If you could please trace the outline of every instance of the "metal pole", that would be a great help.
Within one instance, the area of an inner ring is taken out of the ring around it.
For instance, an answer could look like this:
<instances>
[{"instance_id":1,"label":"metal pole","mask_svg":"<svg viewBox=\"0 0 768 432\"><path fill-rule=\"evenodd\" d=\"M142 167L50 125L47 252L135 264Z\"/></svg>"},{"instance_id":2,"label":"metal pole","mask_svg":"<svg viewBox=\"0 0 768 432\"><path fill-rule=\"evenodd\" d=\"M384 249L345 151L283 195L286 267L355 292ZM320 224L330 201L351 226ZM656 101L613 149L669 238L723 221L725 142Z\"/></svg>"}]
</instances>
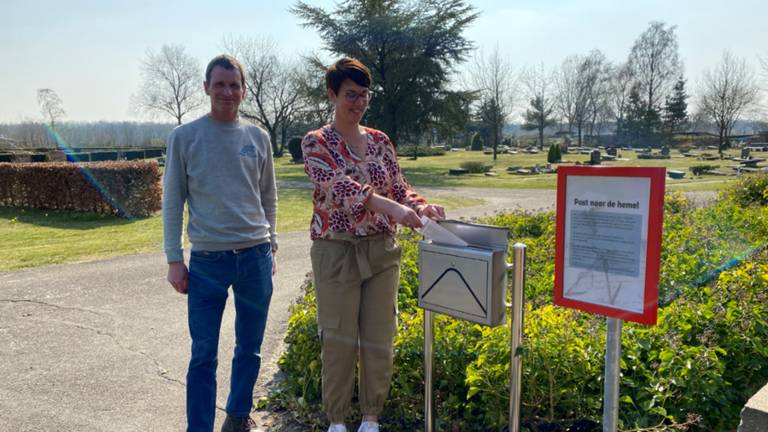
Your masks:
<instances>
[{"instance_id":1,"label":"metal pole","mask_svg":"<svg viewBox=\"0 0 768 432\"><path fill-rule=\"evenodd\" d=\"M525 264L526 244L516 243L513 247L513 266L514 274L512 284L512 319L510 341L511 360L510 367L510 397L509 420L509 432L519 432L520 426L521 387L522 367L522 359L518 352L522 343L523 329L525 271Z\"/></svg>"},{"instance_id":2,"label":"metal pole","mask_svg":"<svg viewBox=\"0 0 768 432\"><path fill-rule=\"evenodd\" d=\"M433 319L433 312L423 308L424 332L424 360L425 382L425 432L433 432L434 428L434 423L433 412L434 408L433 399L433 336L434 332Z\"/></svg>"},{"instance_id":3,"label":"metal pole","mask_svg":"<svg viewBox=\"0 0 768 432\"><path fill-rule=\"evenodd\" d=\"M605 371L604 396L603 427L603 432L617 432L618 416L619 390L620 361L621 353L621 340L622 320L608 317L607 319L606 342Z\"/></svg>"}]
</instances>

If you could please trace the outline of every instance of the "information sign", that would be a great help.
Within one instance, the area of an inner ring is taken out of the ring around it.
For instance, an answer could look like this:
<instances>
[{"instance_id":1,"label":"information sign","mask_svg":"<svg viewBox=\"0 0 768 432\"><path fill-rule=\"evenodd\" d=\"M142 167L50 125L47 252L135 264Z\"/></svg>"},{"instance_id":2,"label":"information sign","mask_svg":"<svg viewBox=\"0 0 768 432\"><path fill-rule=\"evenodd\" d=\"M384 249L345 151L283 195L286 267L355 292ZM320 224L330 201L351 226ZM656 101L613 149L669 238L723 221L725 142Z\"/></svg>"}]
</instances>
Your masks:
<instances>
[{"instance_id":1,"label":"information sign","mask_svg":"<svg viewBox=\"0 0 768 432\"><path fill-rule=\"evenodd\" d=\"M656 324L665 172L664 168L618 167L592 167L572 166L558 168L556 233L555 300L557 304L611 317L651 325Z\"/></svg>"}]
</instances>

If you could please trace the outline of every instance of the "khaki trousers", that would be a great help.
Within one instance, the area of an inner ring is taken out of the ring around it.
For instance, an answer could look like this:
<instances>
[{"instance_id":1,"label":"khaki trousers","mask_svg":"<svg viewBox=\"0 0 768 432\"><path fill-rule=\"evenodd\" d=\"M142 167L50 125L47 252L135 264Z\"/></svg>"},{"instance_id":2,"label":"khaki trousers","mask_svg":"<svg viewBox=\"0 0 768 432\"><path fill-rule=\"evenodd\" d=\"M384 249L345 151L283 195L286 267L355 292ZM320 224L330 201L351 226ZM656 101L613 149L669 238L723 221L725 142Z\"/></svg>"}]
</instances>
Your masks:
<instances>
[{"instance_id":1,"label":"khaki trousers","mask_svg":"<svg viewBox=\"0 0 768 432\"><path fill-rule=\"evenodd\" d=\"M330 422L341 423L349 415L355 380L355 367L359 352L359 396L362 415L379 415L389 392L393 363L393 340L396 332L397 294L401 248L390 235L381 234L365 237L339 235L330 240L320 239L314 241L310 253L317 293L318 321L321 330L322 388L324 410Z\"/></svg>"}]
</instances>

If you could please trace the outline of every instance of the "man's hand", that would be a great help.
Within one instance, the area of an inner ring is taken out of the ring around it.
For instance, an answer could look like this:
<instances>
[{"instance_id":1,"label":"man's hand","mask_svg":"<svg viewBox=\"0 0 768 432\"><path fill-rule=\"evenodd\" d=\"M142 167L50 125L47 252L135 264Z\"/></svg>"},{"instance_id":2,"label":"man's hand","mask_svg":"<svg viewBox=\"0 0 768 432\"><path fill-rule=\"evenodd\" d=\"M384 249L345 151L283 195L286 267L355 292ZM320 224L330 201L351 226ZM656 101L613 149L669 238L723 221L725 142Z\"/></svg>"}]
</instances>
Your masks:
<instances>
[{"instance_id":1,"label":"man's hand","mask_svg":"<svg viewBox=\"0 0 768 432\"><path fill-rule=\"evenodd\" d=\"M188 290L188 271L186 266L183 261L170 263L169 264L167 280L173 287L176 291L182 294L187 294Z\"/></svg>"},{"instance_id":2,"label":"man's hand","mask_svg":"<svg viewBox=\"0 0 768 432\"><path fill-rule=\"evenodd\" d=\"M433 220L441 220L445 219L445 211L443 207L439 205L427 204L421 210L421 214Z\"/></svg>"},{"instance_id":3,"label":"man's hand","mask_svg":"<svg viewBox=\"0 0 768 432\"><path fill-rule=\"evenodd\" d=\"M272 276L275 276L277 272L276 253L274 250L272 253Z\"/></svg>"}]
</instances>

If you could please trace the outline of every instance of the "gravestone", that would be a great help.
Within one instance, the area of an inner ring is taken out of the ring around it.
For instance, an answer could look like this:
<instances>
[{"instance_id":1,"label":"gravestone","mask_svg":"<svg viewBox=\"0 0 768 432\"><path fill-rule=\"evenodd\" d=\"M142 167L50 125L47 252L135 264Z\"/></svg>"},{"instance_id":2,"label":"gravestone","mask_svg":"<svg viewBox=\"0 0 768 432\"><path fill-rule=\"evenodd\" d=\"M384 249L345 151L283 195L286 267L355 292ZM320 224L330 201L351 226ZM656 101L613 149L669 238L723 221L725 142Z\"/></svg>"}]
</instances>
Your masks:
<instances>
[{"instance_id":1,"label":"gravestone","mask_svg":"<svg viewBox=\"0 0 768 432\"><path fill-rule=\"evenodd\" d=\"M600 165L601 163L601 155L600 150L595 149L591 151L590 156L590 162L588 162L592 165Z\"/></svg>"}]
</instances>

